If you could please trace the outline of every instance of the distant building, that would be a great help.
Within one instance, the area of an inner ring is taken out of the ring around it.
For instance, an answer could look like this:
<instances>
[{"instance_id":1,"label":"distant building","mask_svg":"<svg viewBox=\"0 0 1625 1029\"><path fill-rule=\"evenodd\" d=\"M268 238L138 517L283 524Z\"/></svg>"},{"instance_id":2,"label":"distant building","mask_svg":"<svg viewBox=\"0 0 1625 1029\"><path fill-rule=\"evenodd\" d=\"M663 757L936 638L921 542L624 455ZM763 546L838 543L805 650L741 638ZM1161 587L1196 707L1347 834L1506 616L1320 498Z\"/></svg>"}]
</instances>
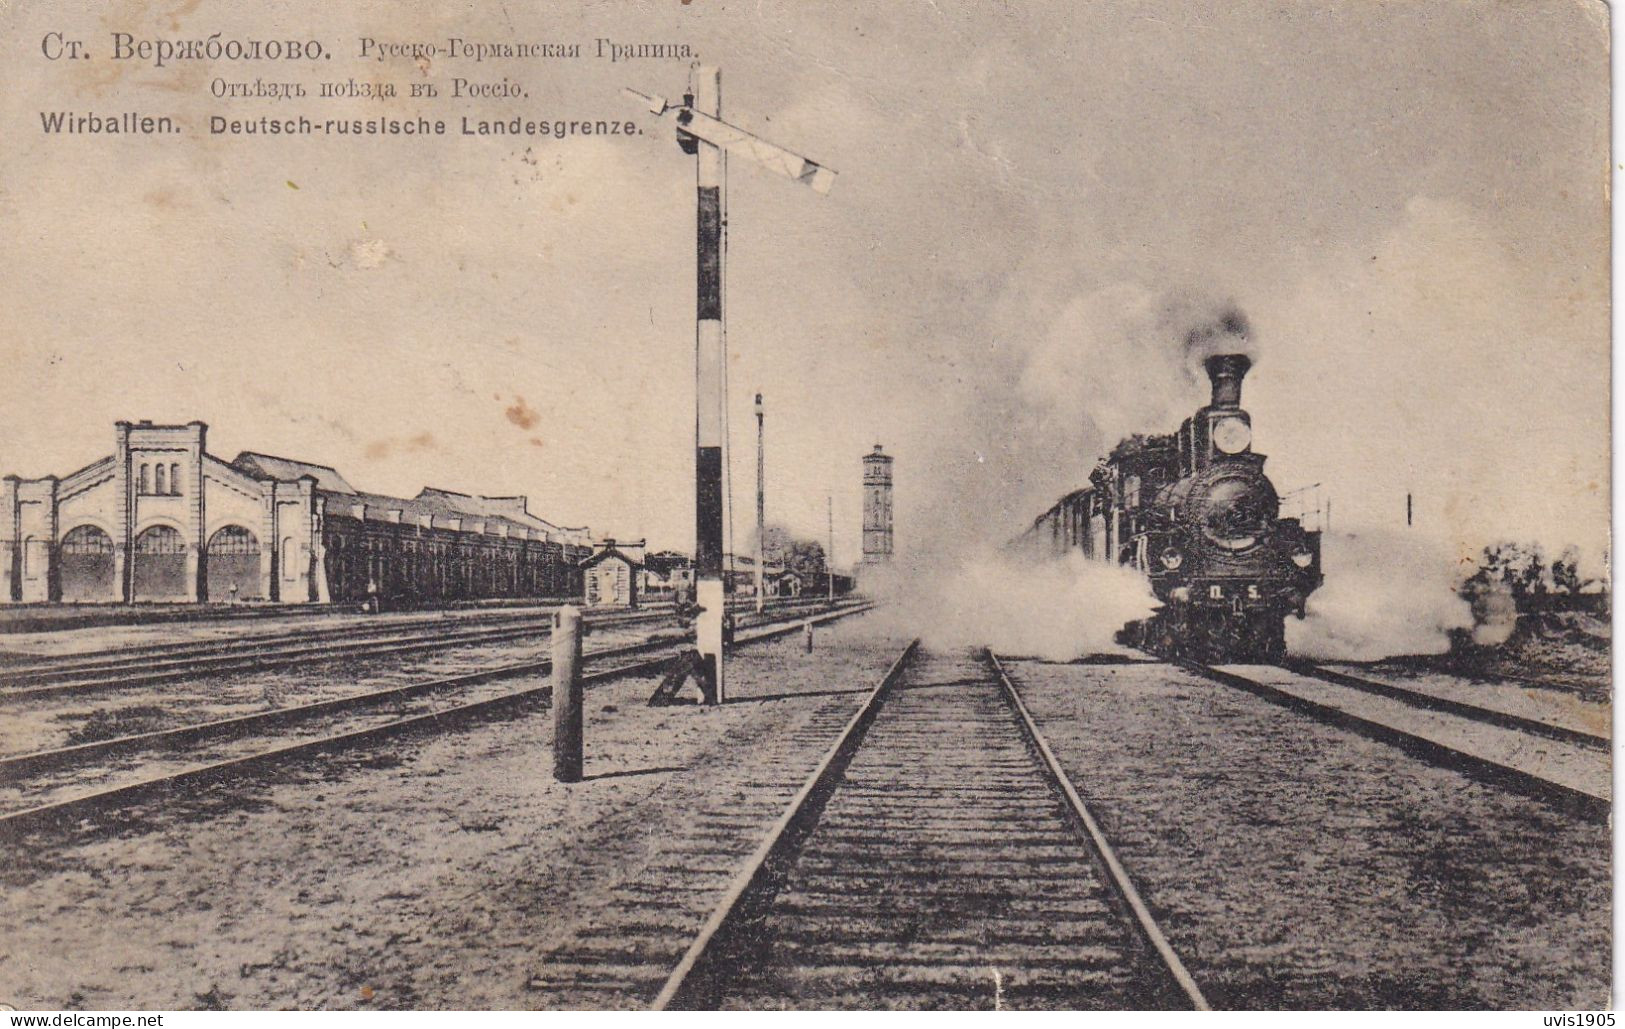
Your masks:
<instances>
[{"instance_id":1,"label":"distant building","mask_svg":"<svg viewBox=\"0 0 1625 1029\"><path fill-rule=\"evenodd\" d=\"M892 457L883 453L881 444L877 443L872 452L863 457L863 475L864 497L862 543L862 559L864 563L890 562L893 552L893 520L892 497L893 486Z\"/></svg>"},{"instance_id":2,"label":"distant building","mask_svg":"<svg viewBox=\"0 0 1625 1029\"><path fill-rule=\"evenodd\" d=\"M812 577L793 570L786 570L769 580L768 588L771 594L781 597L792 598L800 597L804 590L806 582Z\"/></svg>"},{"instance_id":3,"label":"distant building","mask_svg":"<svg viewBox=\"0 0 1625 1029\"><path fill-rule=\"evenodd\" d=\"M64 477L0 479L0 603L71 601L85 603L266 601L297 603L374 599L424 601L580 595L579 562L591 552L588 530L562 528L530 514L525 497L485 497L427 488L412 499L362 493L332 467L247 451L228 462L206 452L207 425L196 421L183 425L117 422L113 453Z\"/></svg>"},{"instance_id":4,"label":"distant building","mask_svg":"<svg viewBox=\"0 0 1625 1029\"><path fill-rule=\"evenodd\" d=\"M598 545L596 552L582 562L583 582L583 604L590 608L634 608L638 606L640 582L644 568L642 552L645 545L643 539L634 543L620 544L614 539L607 539Z\"/></svg>"},{"instance_id":5,"label":"distant building","mask_svg":"<svg viewBox=\"0 0 1625 1029\"><path fill-rule=\"evenodd\" d=\"M680 592L687 590L688 594L692 595L693 575L692 562L690 556L674 551L666 550L648 554L643 559L640 592L642 598L648 600L672 600Z\"/></svg>"}]
</instances>

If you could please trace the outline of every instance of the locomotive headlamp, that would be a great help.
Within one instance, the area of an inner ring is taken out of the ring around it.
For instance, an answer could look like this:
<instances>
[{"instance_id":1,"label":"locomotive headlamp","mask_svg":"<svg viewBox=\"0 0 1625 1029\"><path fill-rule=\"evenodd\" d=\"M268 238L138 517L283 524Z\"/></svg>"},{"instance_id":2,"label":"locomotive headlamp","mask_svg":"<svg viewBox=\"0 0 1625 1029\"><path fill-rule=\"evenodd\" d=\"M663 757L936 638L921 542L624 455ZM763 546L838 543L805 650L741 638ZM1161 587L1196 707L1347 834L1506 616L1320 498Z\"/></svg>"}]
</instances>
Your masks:
<instances>
[{"instance_id":1,"label":"locomotive headlamp","mask_svg":"<svg viewBox=\"0 0 1625 1029\"><path fill-rule=\"evenodd\" d=\"M1242 418L1231 416L1217 419L1211 424L1211 437L1216 448L1221 452L1228 455L1238 454L1247 449L1251 441L1250 426Z\"/></svg>"},{"instance_id":2,"label":"locomotive headlamp","mask_svg":"<svg viewBox=\"0 0 1625 1029\"><path fill-rule=\"evenodd\" d=\"M1296 551L1291 556L1291 560L1294 565L1300 568L1307 568L1312 564L1314 559L1313 554L1307 551Z\"/></svg>"},{"instance_id":3,"label":"locomotive headlamp","mask_svg":"<svg viewBox=\"0 0 1625 1029\"><path fill-rule=\"evenodd\" d=\"M1165 569L1169 571L1175 571L1183 564L1183 555L1177 548L1169 547L1160 554L1160 560Z\"/></svg>"}]
</instances>

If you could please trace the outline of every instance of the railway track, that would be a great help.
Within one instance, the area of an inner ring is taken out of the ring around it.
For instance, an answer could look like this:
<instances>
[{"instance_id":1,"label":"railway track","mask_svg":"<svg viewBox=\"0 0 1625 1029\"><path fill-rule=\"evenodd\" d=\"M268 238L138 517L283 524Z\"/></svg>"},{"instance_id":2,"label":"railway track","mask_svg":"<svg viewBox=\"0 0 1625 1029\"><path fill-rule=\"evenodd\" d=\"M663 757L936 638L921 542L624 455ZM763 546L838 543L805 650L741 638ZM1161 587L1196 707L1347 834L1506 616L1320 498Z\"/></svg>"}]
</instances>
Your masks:
<instances>
[{"instance_id":1,"label":"railway track","mask_svg":"<svg viewBox=\"0 0 1625 1029\"><path fill-rule=\"evenodd\" d=\"M1200 676L1253 694L1278 705L1396 747L1420 759L1547 802L1566 813L1592 821L1606 820L1611 814L1611 776L1607 758L1612 744L1607 737L1478 705L1469 704L1328 669L1306 662L1288 662L1282 665L1205 665L1183 661L1182 666Z\"/></svg>"},{"instance_id":2,"label":"railway track","mask_svg":"<svg viewBox=\"0 0 1625 1029\"><path fill-rule=\"evenodd\" d=\"M1528 717L1493 707L1462 702L1430 693L1325 667L1310 661L1289 660L1282 663L1284 668L1378 696L1396 700L1418 709L1441 712L1483 723L1547 738L1599 751L1609 751L1613 743L1609 736L1540 719Z\"/></svg>"},{"instance_id":3,"label":"railway track","mask_svg":"<svg viewBox=\"0 0 1625 1029\"><path fill-rule=\"evenodd\" d=\"M101 650L54 653L5 652L0 655L0 674L17 678L115 661L126 661L144 658L159 659L221 652L234 649L245 650L273 648L281 644L319 639L337 641L429 631L453 630L463 626L495 626L506 623L533 623L548 617L557 605L540 605L529 609L463 613L443 612L402 617L390 615L363 617L358 614L355 620L327 624L318 616L310 619L310 624L291 628L236 632L198 638L110 646ZM224 630L234 627L209 624L207 628Z\"/></svg>"},{"instance_id":4,"label":"railway track","mask_svg":"<svg viewBox=\"0 0 1625 1029\"><path fill-rule=\"evenodd\" d=\"M254 632L235 632L210 637L149 643L133 643L98 650L51 654L39 654L17 651L0 651L0 675L8 679L123 661L216 654L234 650L265 650L289 643L357 640L375 637L443 632L464 627L496 628L505 625L545 625L563 602L546 602L518 608L506 607L487 610L448 610L360 617L355 621L322 625L322 614L309 618L312 624ZM655 617L675 611L671 602L657 602L631 612L596 612L593 617ZM825 599L819 598L773 598L766 603L769 610L790 610L822 605ZM749 602L729 601L729 611L745 612L753 606Z\"/></svg>"},{"instance_id":5,"label":"railway track","mask_svg":"<svg viewBox=\"0 0 1625 1029\"><path fill-rule=\"evenodd\" d=\"M0 703L57 695L171 682L199 676L274 669L325 660L405 655L525 639L546 639L550 615L532 613L522 616L502 616L470 626L444 621L400 627L350 627L340 630L194 642L103 652L93 655L8 667L0 671ZM657 624L673 618L670 609L644 612L598 614L587 617L589 631ZM778 614L807 609L807 605L786 605L769 609Z\"/></svg>"},{"instance_id":6,"label":"railway track","mask_svg":"<svg viewBox=\"0 0 1625 1029\"><path fill-rule=\"evenodd\" d=\"M517 715L546 706L552 697L550 684L505 691L437 706L428 702L439 695L472 691L503 679L549 673L552 663L546 659L510 664L465 675L422 682L337 699L0 759L0 785L32 799L0 812L0 837L71 823L168 791L191 789L305 757L368 746L414 731L444 731L476 720ZM584 683L588 687L628 676L657 674L688 637L672 634L641 642L586 653ZM798 631L809 621L827 622L867 610L868 605L847 605L814 617L794 616L744 632L734 645L747 645ZM165 754L170 768L119 779L120 773L141 772L141 765L116 765L117 759L154 752ZM297 734L265 746L233 746L245 740L263 744L266 731L292 728ZM115 781L74 793L89 771ZM203 752L171 756L188 747L203 747Z\"/></svg>"},{"instance_id":7,"label":"railway track","mask_svg":"<svg viewBox=\"0 0 1625 1029\"><path fill-rule=\"evenodd\" d=\"M1156 923L993 655L922 655L912 643L849 722L739 873L656 995L655 1008L886 1006L905 1008L1206 1006L1205 1000Z\"/></svg>"}]
</instances>

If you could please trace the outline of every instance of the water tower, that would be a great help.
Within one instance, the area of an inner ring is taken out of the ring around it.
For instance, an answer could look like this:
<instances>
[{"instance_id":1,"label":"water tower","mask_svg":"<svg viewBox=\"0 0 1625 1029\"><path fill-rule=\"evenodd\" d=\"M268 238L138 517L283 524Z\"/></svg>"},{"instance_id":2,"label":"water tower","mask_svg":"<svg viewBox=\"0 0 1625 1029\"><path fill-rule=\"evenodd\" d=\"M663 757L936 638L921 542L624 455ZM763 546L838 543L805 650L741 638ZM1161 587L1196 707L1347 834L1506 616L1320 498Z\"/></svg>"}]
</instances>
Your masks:
<instances>
[{"instance_id":1,"label":"water tower","mask_svg":"<svg viewBox=\"0 0 1625 1029\"><path fill-rule=\"evenodd\" d=\"M882 446L877 443L872 452L863 456L864 513L863 517L862 558L865 564L889 562L893 553L892 466L894 458L883 453Z\"/></svg>"}]
</instances>

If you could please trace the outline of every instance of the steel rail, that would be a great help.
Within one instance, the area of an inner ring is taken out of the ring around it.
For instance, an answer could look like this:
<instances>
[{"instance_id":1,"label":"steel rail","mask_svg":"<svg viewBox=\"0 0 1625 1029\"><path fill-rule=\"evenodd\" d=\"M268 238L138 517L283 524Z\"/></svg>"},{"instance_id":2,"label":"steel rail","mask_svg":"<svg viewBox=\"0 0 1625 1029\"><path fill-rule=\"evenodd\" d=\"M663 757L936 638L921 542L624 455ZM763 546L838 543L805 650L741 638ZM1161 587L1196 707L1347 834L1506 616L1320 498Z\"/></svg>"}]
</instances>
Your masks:
<instances>
[{"instance_id":1,"label":"steel rail","mask_svg":"<svg viewBox=\"0 0 1625 1029\"><path fill-rule=\"evenodd\" d=\"M1156 953L1167 976L1197 1011L1212 1010L1199 986L1167 939L1099 825L1059 762L997 655L986 649L984 654L996 674L1006 699L1014 710L1026 736L1035 749L1053 784L1064 798L1073 816L1086 833L1117 894L1132 913L1139 933Z\"/></svg>"},{"instance_id":2,"label":"steel rail","mask_svg":"<svg viewBox=\"0 0 1625 1029\"><path fill-rule=\"evenodd\" d=\"M392 737L419 727L445 728L449 724L548 701L551 696L551 684L393 721L257 751L251 754L195 765L93 792L0 815L0 830L27 831L44 823L57 823L107 805L135 801L147 795L196 782L212 781L228 774L247 771L294 757L344 749ZM659 671L669 658L665 655L630 665L582 676L585 684L599 683L613 678Z\"/></svg>"},{"instance_id":3,"label":"steel rail","mask_svg":"<svg viewBox=\"0 0 1625 1029\"><path fill-rule=\"evenodd\" d=\"M432 617L422 616L406 620L383 620L330 625L311 625L300 629L144 643L74 653L36 654L8 652L0 663L0 674L20 678L124 664L139 658L165 659L218 653L227 649L244 650L264 649L291 642L312 641L338 641L359 638L420 635L436 631L461 631L473 628L493 628L523 624L538 624L548 622L556 607L513 610Z\"/></svg>"},{"instance_id":4,"label":"steel rail","mask_svg":"<svg viewBox=\"0 0 1625 1029\"><path fill-rule=\"evenodd\" d=\"M427 694L472 686L525 674L547 674L551 669L550 657L481 671L266 711L214 720L0 758L0 783L18 774L35 773L65 764L107 757L126 751L194 742L214 736L229 737L260 729L275 727L320 714L329 714L386 702L411 699ZM648 641L584 654L587 659L623 656L658 647L670 646L678 638L664 635Z\"/></svg>"},{"instance_id":5,"label":"steel rail","mask_svg":"<svg viewBox=\"0 0 1625 1029\"><path fill-rule=\"evenodd\" d=\"M36 677L45 683L0 691L0 702L117 686L148 685L183 679L199 674L257 670L298 664L314 655L322 655L322 660L410 653L484 643L500 642L532 635L545 636L549 630L545 620L535 620L522 625L474 628L432 637L416 634L368 638L346 645L335 646L336 641L320 639L299 645L264 651L231 649L147 662L137 659L83 668L69 668ZM667 614L651 614L630 618L589 620L588 627L600 628L640 624L671 617Z\"/></svg>"},{"instance_id":6,"label":"steel rail","mask_svg":"<svg viewBox=\"0 0 1625 1029\"><path fill-rule=\"evenodd\" d=\"M509 609L456 616L444 614L383 623L365 623L235 636L153 643L71 654L40 655L0 654L0 679L12 683L62 678L69 675L127 668L142 658L152 663L171 663L184 659L259 654L286 644L310 644L348 641L367 642L397 640L406 641L445 636L547 626L559 604L516 611ZM673 616L675 607L664 603L638 610L589 614L589 621L595 624L639 623ZM785 611L812 605L798 600L769 604L768 610Z\"/></svg>"},{"instance_id":7,"label":"steel rail","mask_svg":"<svg viewBox=\"0 0 1625 1029\"><path fill-rule=\"evenodd\" d=\"M905 647L818 763L733 880L650 1006L654 1010L665 1010L692 991L697 969L701 969L709 948L727 924L744 908L746 899L764 887L771 877L770 863L789 850L797 828L804 830L827 797L878 711L880 704L918 649L918 638Z\"/></svg>"},{"instance_id":8,"label":"steel rail","mask_svg":"<svg viewBox=\"0 0 1625 1029\"><path fill-rule=\"evenodd\" d=\"M1398 701L1418 708L1450 714L1480 722L1603 751L1611 750L1612 740L1607 736L1465 702L1437 696L1395 684L1372 680L1327 668L1314 662L1294 659L1281 662L1281 667L1298 674L1313 676L1329 682Z\"/></svg>"}]
</instances>

